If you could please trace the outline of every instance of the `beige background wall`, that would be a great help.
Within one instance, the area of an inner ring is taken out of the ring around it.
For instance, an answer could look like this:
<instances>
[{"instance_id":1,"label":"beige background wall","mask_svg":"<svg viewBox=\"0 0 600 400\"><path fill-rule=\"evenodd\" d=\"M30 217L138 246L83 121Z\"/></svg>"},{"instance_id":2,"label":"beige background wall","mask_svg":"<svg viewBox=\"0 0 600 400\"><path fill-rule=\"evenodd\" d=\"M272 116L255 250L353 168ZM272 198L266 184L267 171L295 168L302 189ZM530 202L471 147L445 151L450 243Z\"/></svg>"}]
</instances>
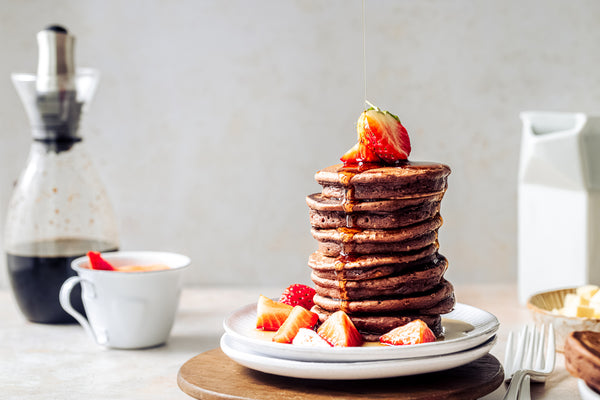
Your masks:
<instances>
[{"instance_id":1,"label":"beige background wall","mask_svg":"<svg viewBox=\"0 0 600 400\"><path fill-rule=\"evenodd\" d=\"M64 23L77 37L77 64L101 69L102 81L85 123L85 139L118 211L123 249L158 249L187 253L195 263L187 278L190 284L282 284L309 281L306 260L316 246L310 234L305 196L320 189L313 179L314 171L334 163L355 140L355 122L363 107L361 0L249 1L2 1L0 7L0 222L3 226L11 185L24 165L30 142L26 117L8 76L14 71L35 71L37 56L35 33L50 23ZM600 107L600 2L551 0L488 1L399 1L367 0L367 39L368 99L400 116L412 136L413 158L449 163L453 171L442 211L445 223L440 235L441 250L450 260L449 278L457 282L511 281L516 279L516 191L520 136L519 111L531 109L598 112ZM0 262L0 287L8 285L3 257Z\"/></svg>"}]
</instances>

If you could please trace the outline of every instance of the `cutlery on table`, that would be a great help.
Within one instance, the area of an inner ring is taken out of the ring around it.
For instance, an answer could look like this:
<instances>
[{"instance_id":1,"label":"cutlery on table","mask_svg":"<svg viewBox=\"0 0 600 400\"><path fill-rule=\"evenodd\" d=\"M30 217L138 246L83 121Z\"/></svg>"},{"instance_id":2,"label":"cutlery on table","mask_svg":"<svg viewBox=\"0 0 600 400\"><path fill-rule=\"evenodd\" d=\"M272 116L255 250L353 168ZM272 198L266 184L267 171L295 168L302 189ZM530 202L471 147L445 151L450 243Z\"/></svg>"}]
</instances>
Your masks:
<instances>
[{"instance_id":1,"label":"cutlery on table","mask_svg":"<svg viewBox=\"0 0 600 400\"><path fill-rule=\"evenodd\" d=\"M540 329L536 327L525 327L520 331L515 339L513 332L509 334L504 363L505 373L505 382L510 381L510 385L504 398L506 400L529 399L529 381L544 382L549 374L553 371L555 362L555 342L553 325L542 325ZM525 377L530 377L526 381Z\"/></svg>"}]
</instances>

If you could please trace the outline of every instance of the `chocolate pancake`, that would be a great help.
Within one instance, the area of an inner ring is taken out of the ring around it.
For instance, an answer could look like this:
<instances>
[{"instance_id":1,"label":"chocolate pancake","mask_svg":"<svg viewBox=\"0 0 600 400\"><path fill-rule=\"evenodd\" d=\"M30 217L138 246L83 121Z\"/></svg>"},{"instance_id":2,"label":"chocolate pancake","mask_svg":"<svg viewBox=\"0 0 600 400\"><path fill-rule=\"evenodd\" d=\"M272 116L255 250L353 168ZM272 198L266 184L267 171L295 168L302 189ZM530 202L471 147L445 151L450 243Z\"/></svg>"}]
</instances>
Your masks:
<instances>
[{"instance_id":1,"label":"chocolate pancake","mask_svg":"<svg viewBox=\"0 0 600 400\"><path fill-rule=\"evenodd\" d=\"M328 256L338 256L343 253L348 254L371 254L397 252L408 252L432 245L437 245L437 232L432 232L422 236L399 242L383 243L356 243L351 241L343 243L329 242L325 241L318 244L318 251Z\"/></svg>"},{"instance_id":2,"label":"chocolate pancake","mask_svg":"<svg viewBox=\"0 0 600 400\"><path fill-rule=\"evenodd\" d=\"M431 203L440 202L444 196L444 191L429 194L413 195L408 197L395 199L361 200L350 205L341 198L332 198L323 196L322 193L317 193L307 196L306 201L310 209L320 211L333 212L337 211L354 212L373 212L377 213L386 212L392 213L401 210L417 206L426 203Z\"/></svg>"},{"instance_id":3,"label":"chocolate pancake","mask_svg":"<svg viewBox=\"0 0 600 400\"><path fill-rule=\"evenodd\" d=\"M359 168L345 168L340 164L328 167L316 173L315 179L323 187L322 196L342 199L346 197L347 188L351 187L353 191L353 198L357 200L368 199L381 199L404 198L415 195L419 196L426 194L446 191L447 185L447 177L450 173L450 167L437 163L415 162L407 161L394 166L384 166L363 170Z\"/></svg>"},{"instance_id":4,"label":"chocolate pancake","mask_svg":"<svg viewBox=\"0 0 600 400\"><path fill-rule=\"evenodd\" d=\"M348 313L348 315L365 340L370 341L378 341L380 336L398 327L417 319L421 319L426 323L436 336L440 336L443 332L443 328L440 315L421 315L417 314L407 315L382 314L372 315L356 315ZM321 309L316 306L310 310L319 315L319 319L322 324L332 313Z\"/></svg>"},{"instance_id":5,"label":"chocolate pancake","mask_svg":"<svg viewBox=\"0 0 600 400\"><path fill-rule=\"evenodd\" d=\"M368 229L392 229L412 225L432 218L439 213L443 193L437 193L427 196L385 201L366 201L350 203L337 199L326 198L320 194L308 195L307 202L310 208L310 222L313 227L324 229L344 227Z\"/></svg>"},{"instance_id":6,"label":"chocolate pancake","mask_svg":"<svg viewBox=\"0 0 600 400\"><path fill-rule=\"evenodd\" d=\"M406 252L425 247L436 242L437 238L437 231L442 224L441 216L437 215L431 219L399 229L387 230L341 228L333 229L311 229L312 236L319 242L319 251L328 256L336 256L340 254L365 254L393 252Z\"/></svg>"},{"instance_id":7,"label":"chocolate pancake","mask_svg":"<svg viewBox=\"0 0 600 400\"><path fill-rule=\"evenodd\" d=\"M442 279L441 283L430 291L404 296L398 296L379 298L352 300L342 300L325 296L315 295L314 300L315 304L322 309L330 312L334 312L341 309L353 314L402 312L404 311L413 313L417 311L430 314L440 310L439 314L450 312L453 308L455 303L453 291L453 287L447 280Z\"/></svg>"},{"instance_id":8,"label":"chocolate pancake","mask_svg":"<svg viewBox=\"0 0 600 400\"><path fill-rule=\"evenodd\" d=\"M352 257L328 257L317 251L312 254L309 258L308 264L312 269L314 274L320 278L329 279L359 280L372 279L397 274L410 269L428 263L433 263L439 256L437 252L437 246L432 245L410 252L403 253L383 254L371 254Z\"/></svg>"},{"instance_id":9,"label":"chocolate pancake","mask_svg":"<svg viewBox=\"0 0 600 400\"><path fill-rule=\"evenodd\" d=\"M349 281L351 280L324 279L317 276L313 271L311 278L315 285L315 289L318 294L325 297L336 298L347 300L353 300L391 296L403 296L415 293L428 291L436 287L441 281L443 275L447 268L447 260L442 256L435 261L423 269L413 270L396 275L373 279L357 280Z\"/></svg>"},{"instance_id":10,"label":"chocolate pancake","mask_svg":"<svg viewBox=\"0 0 600 400\"><path fill-rule=\"evenodd\" d=\"M565 360L565 366L570 374L583 380L593 389L600 394L600 332L586 331L576 331L570 333L565 342L564 350Z\"/></svg>"}]
</instances>

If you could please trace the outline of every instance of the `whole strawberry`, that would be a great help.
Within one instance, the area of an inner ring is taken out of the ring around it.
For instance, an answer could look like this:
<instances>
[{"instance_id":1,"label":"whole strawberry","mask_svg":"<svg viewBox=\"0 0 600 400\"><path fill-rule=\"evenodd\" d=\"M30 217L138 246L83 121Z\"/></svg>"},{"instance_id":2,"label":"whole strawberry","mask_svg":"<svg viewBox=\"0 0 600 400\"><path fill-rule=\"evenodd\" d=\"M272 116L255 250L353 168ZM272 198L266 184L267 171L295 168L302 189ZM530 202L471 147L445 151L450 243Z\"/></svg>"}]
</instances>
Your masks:
<instances>
[{"instance_id":1,"label":"whole strawberry","mask_svg":"<svg viewBox=\"0 0 600 400\"><path fill-rule=\"evenodd\" d=\"M309 311L314 305L313 297L316 293L314 289L308 286L301 284L292 284L284 290L279 300L279 302L293 306L300 305Z\"/></svg>"}]
</instances>

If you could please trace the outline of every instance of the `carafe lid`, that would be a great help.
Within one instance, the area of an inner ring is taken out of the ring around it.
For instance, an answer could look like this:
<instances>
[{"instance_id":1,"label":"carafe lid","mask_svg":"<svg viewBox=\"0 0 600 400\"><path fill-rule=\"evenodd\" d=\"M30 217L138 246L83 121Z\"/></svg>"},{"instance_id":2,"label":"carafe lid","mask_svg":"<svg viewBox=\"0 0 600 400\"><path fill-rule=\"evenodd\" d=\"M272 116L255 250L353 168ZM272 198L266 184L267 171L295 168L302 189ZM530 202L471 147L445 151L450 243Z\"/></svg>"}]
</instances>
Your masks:
<instances>
[{"instance_id":1,"label":"carafe lid","mask_svg":"<svg viewBox=\"0 0 600 400\"><path fill-rule=\"evenodd\" d=\"M81 140L78 131L84 104L91 99L97 80L97 74L83 73L75 68L74 57L74 45L75 39L64 26L52 25L37 33L38 53L38 63L37 74L13 74L13 81L24 104L31 123L34 140L72 142Z\"/></svg>"},{"instance_id":2,"label":"carafe lid","mask_svg":"<svg viewBox=\"0 0 600 400\"><path fill-rule=\"evenodd\" d=\"M36 89L39 93L58 92L75 89L74 80L75 73L74 52L74 44L75 40L74 36L70 35L66 28L58 25L51 25L37 34L38 50L38 63Z\"/></svg>"}]
</instances>

